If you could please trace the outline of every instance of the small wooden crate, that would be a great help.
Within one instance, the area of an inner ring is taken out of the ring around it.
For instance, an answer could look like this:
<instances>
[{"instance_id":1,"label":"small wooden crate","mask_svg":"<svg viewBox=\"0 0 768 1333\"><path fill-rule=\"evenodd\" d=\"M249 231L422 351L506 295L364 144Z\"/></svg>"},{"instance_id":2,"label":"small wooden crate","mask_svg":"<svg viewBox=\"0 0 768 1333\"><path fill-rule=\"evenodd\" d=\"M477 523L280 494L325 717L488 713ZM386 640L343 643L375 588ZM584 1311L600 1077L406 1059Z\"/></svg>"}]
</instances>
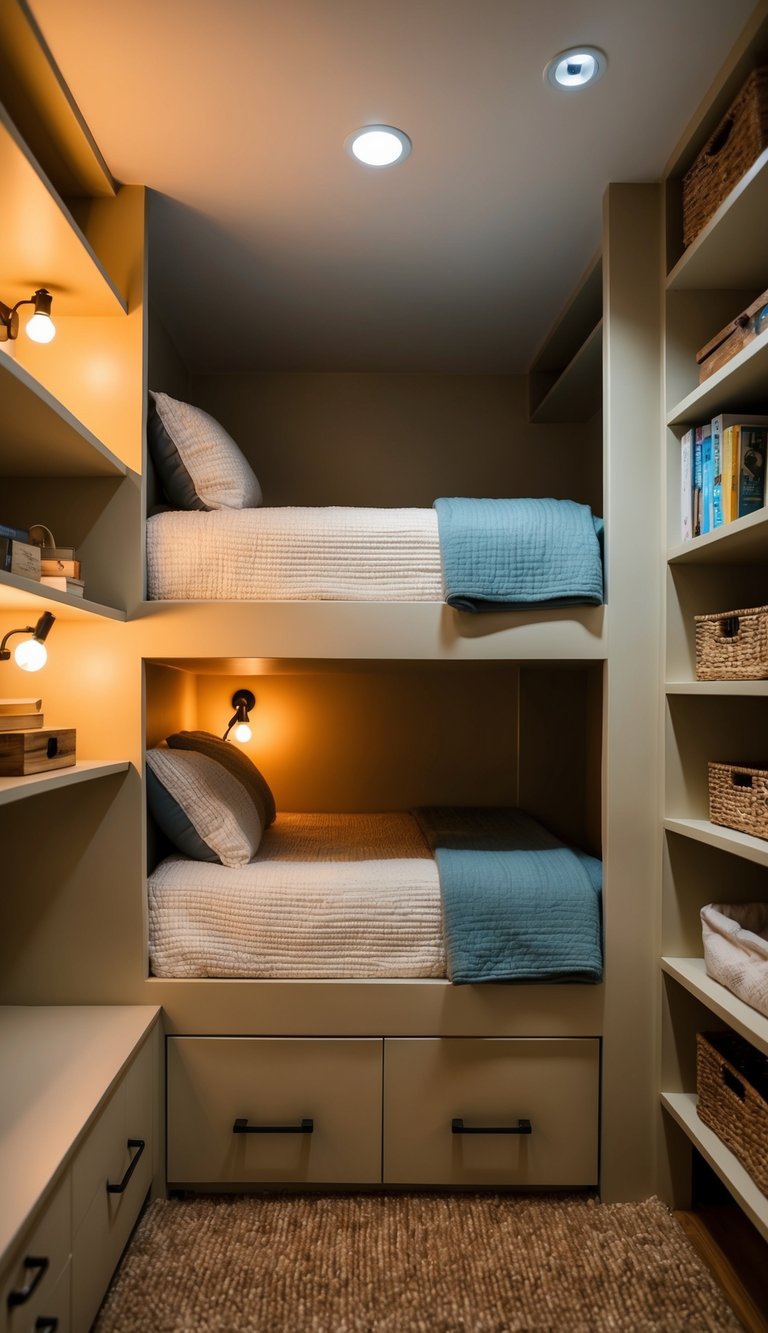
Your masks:
<instances>
[{"instance_id":1,"label":"small wooden crate","mask_svg":"<svg viewBox=\"0 0 768 1333\"><path fill-rule=\"evenodd\" d=\"M695 616L695 669L697 680L751 680L768 679L768 606L740 609L722 613Z\"/></svg>"},{"instance_id":2,"label":"small wooden crate","mask_svg":"<svg viewBox=\"0 0 768 1333\"><path fill-rule=\"evenodd\" d=\"M699 1117L737 1157L763 1193L768 1195L768 1058L735 1032L697 1033L697 1109Z\"/></svg>"},{"instance_id":3,"label":"small wooden crate","mask_svg":"<svg viewBox=\"0 0 768 1333\"><path fill-rule=\"evenodd\" d=\"M699 383L703 382L758 337L768 325L768 290L766 290L722 329L703 347L696 354L696 360L699 367Z\"/></svg>"},{"instance_id":4,"label":"small wooden crate","mask_svg":"<svg viewBox=\"0 0 768 1333\"><path fill-rule=\"evenodd\" d=\"M768 770L710 762L708 766L709 772L709 812L711 822L761 838L768 838Z\"/></svg>"},{"instance_id":5,"label":"small wooden crate","mask_svg":"<svg viewBox=\"0 0 768 1333\"><path fill-rule=\"evenodd\" d=\"M713 135L684 177L682 191L684 246L690 245L734 187L749 169L768 143L768 65L752 72Z\"/></svg>"},{"instance_id":6,"label":"small wooden crate","mask_svg":"<svg viewBox=\"0 0 768 1333\"><path fill-rule=\"evenodd\" d=\"M22 776L74 765L76 761L76 729L55 730L42 729L10 732L0 734L0 776Z\"/></svg>"}]
</instances>

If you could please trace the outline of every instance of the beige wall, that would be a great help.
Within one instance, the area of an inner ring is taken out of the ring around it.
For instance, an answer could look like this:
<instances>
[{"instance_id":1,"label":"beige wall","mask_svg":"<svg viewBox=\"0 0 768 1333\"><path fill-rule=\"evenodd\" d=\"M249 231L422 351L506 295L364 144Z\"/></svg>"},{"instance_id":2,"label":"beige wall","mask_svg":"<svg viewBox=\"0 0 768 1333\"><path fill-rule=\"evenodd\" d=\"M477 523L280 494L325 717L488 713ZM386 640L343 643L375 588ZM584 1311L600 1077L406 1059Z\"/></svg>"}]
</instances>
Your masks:
<instances>
[{"instance_id":1,"label":"beige wall","mask_svg":"<svg viewBox=\"0 0 768 1333\"><path fill-rule=\"evenodd\" d=\"M190 382L191 399L220 420L249 458L259 478L267 505L304 505L429 506L439 495L509 496L522 495L568 497L590 504L600 513L601 489L599 454L585 447L591 426L529 425L526 418L526 380L523 376L483 375L312 373L195 375Z\"/></svg>"}]
</instances>

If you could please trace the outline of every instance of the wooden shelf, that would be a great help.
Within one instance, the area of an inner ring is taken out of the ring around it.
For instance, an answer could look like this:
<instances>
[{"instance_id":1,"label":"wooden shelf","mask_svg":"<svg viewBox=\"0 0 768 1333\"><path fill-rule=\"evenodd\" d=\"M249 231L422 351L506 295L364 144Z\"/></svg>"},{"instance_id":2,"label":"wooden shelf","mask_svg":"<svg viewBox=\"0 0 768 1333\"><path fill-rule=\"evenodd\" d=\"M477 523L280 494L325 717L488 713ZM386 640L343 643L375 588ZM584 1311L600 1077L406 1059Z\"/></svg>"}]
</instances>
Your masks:
<instances>
[{"instance_id":1,"label":"wooden shelf","mask_svg":"<svg viewBox=\"0 0 768 1333\"><path fill-rule=\"evenodd\" d=\"M40 795L46 792L113 775L127 772L130 766L128 761L80 760L73 766L20 777L0 777L0 805L4 805L20 800Z\"/></svg>"},{"instance_id":2,"label":"wooden shelf","mask_svg":"<svg viewBox=\"0 0 768 1333\"><path fill-rule=\"evenodd\" d=\"M4 344L0 354L0 395L4 404L0 420L0 476L93 477L121 477L127 475L127 467L15 359ZM7 299L1 291L0 299Z\"/></svg>"},{"instance_id":3,"label":"wooden shelf","mask_svg":"<svg viewBox=\"0 0 768 1333\"><path fill-rule=\"evenodd\" d=\"M670 549L666 557L669 564L694 563L711 564L768 564L768 510L764 508L756 512Z\"/></svg>"},{"instance_id":4,"label":"wooden shelf","mask_svg":"<svg viewBox=\"0 0 768 1333\"><path fill-rule=\"evenodd\" d=\"M707 974L704 958L682 958L662 957L662 970L674 979L734 1029L764 1053L768 1055L768 1018L752 1008Z\"/></svg>"},{"instance_id":5,"label":"wooden shelf","mask_svg":"<svg viewBox=\"0 0 768 1333\"><path fill-rule=\"evenodd\" d=\"M559 377L530 414L531 421L538 423L560 423L589 420L602 406L602 321L600 319Z\"/></svg>"},{"instance_id":6,"label":"wooden shelf","mask_svg":"<svg viewBox=\"0 0 768 1333\"><path fill-rule=\"evenodd\" d=\"M754 290L758 293L765 289L768 278L768 228L765 223L768 212L768 149L765 149L723 202L699 235L689 246L668 275L667 290Z\"/></svg>"},{"instance_id":7,"label":"wooden shelf","mask_svg":"<svg viewBox=\"0 0 768 1333\"><path fill-rule=\"evenodd\" d=\"M54 297L53 315L118 315L127 313L127 304L67 207L41 169L2 106L0 106L0 172L5 199L13 200L13 207L4 208L0 217L0 298L8 305L30 297L37 287L47 287Z\"/></svg>"},{"instance_id":8,"label":"wooden shelf","mask_svg":"<svg viewBox=\"0 0 768 1333\"><path fill-rule=\"evenodd\" d=\"M664 818L664 828L668 831L768 867L768 841L714 824L707 819L677 818Z\"/></svg>"},{"instance_id":9,"label":"wooden shelf","mask_svg":"<svg viewBox=\"0 0 768 1333\"><path fill-rule=\"evenodd\" d=\"M716 681L700 681L668 682L665 686L666 695L749 697L768 697L768 680L753 680L745 681L720 680Z\"/></svg>"},{"instance_id":10,"label":"wooden shelf","mask_svg":"<svg viewBox=\"0 0 768 1333\"><path fill-rule=\"evenodd\" d=\"M699 1119L696 1109L697 1099L694 1093L661 1092L661 1105L684 1131L692 1143L713 1169L763 1237L768 1241L768 1199L759 1189L748 1173L738 1160L714 1133Z\"/></svg>"},{"instance_id":11,"label":"wooden shelf","mask_svg":"<svg viewBox=\"0 0 768 1333\"><path fill-rule=\"evenodd\" d=\"M84 597L74 596L42 584L36 581L0 571L0 608L21 614L40 615L46 608L59 618L68 620L92 617L98 617L125 622L127 616L126 611L89 600Z\"/></svg>"},{"instance_id":12,"label":"wooden shelf","mask_svg":"<svg viewBox=\"0 0 768 1333\"><path fill-rule=\"evenodd\" d=\"M667 426L694 426L706 421L719 412L741 412L765 407L768 396L768 328L723 366L673 407L667 416Z\"/></svg>"}]
</instances>

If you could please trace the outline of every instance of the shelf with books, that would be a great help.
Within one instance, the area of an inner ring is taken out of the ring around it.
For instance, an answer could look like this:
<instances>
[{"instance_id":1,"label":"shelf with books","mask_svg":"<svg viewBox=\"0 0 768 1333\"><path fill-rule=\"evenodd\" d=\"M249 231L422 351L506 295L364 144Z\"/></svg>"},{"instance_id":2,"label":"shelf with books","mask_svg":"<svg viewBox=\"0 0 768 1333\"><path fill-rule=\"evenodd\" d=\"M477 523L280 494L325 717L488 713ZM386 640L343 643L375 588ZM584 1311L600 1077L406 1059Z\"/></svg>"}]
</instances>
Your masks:
<instances>
[{"instance_id":1,"label":"shelf with books","mask_svg":"<svg viewBox=\"0 0 768 1333\"><path fill-rule=\"evenodd\" d=\"M670 1114L722 1181L748 1217L764 1238L768 1241L768 1200L735 1156L714 1133L700 1120L696 1110L696 1093L663 1091L661 1095L661 1105Z\"/></svg>"},{"instance_id":2,"label":"shelf with books","mask_svg":"<svg viewBox=\"0 0 768 1333\"><path fill-rule=\"evenodd\" d=\"M13 208L5 208L0 219L0 291L2 300L9 305L31 296L30 275L35 286L47 287L54 297L54 315L115 315L127 313L127 302L63 200L48 179L4 109L0 105L0 172L6 197L13 199ZM31 228L29 218L35 218L37 225Z\"/></svg>"},{"instance_id":3,"label":"shelf with books","mask_svg":"<svg viewBox=\"0 0 768 1333\"><path fill-rule=\"evenodd\" d=\"M17 777L0 777L0 805L4 805L59 789L127 772L130 766L128 761L80 760L70 767Z\"/></svg>"},{"instance_id":4,"label":"shelf with books","mask_svg":"<svg viewBox=\"0 0 768 1333\"><path fill-rule=\"evenodd\" d=\"M127 611L49 587L35 580L21 577L10 573L0 572L0 608L21 613L29 611L30 615L38 615L42 609L52 609L59 619L76 619L95 616L118 621L126 621Z\"/></svg>"},{"instance_id":5,"label":"shelf with books","mask_svg":"<svg viewBox=\"0 0 768 1333\"><path fill-rule=\"evenodd\" d=\"M737 1031L765 1054L768 1054L768 1018L741 1000L729 990L707 974L704 957L680 958L664 956L661 961L663 972L671 977L732 1028Z\"/></svg>"},{"instance_id":6,"label":"shelf with books","mask_svg":"<svg viewBox=\"0 0 768 1333\"><path fill-rule=\"evenodd\" d=\"M768 563L768 510L764 505L762 509L689 541L671 545L666 556L669 565L715 564L754 564L763 565Z\"/></svg>"}]
</instances>

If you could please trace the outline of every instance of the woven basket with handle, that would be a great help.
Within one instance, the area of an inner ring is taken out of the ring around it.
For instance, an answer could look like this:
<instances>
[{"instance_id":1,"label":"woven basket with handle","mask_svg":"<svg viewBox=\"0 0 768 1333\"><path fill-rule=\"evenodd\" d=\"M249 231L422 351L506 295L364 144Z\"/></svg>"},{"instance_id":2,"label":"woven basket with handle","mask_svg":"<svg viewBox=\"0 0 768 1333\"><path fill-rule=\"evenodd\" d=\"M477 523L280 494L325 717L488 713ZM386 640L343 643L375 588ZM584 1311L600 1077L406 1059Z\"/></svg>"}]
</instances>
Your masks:
<instances>
[{"instance_id":1,"label":"woven basket with handle","mask_svg":"<svg viewBox=\"0 0 768 1333\"><path fill-rule=\"evenodd\" d=\"M715 680L768 679L768 606L740 609L719 614L695 615L695 666L697 679Z\"/></svg>"},{"instance_id":2,"label":"woven basket with handle","mask_svg":"<svg viewBox=\"0 0 768 1333\"><path fill-rule=\"evenodd\" d=\"M768 65L752 72L707 144L683 178L682 194L683 212L683 240L686 247L694 240L733 188L749 169L768 143Z\"/></svg>"},{"instance_id":3,"label":"woven basket with handle","mask_svg":"<svg viewBox=\"0 0 768 1333\"><path fill-rule=\"evenodd\" d=\"M768 770L711 762L708 766L709 774L709 810L711 822L762 838L768 838Z\"/></svg>"},{"instance_id":4,"label":"woven basket with handle","mask_svg":"<svg viewBox=\"0 0 768 1333\"><path fill-rule=\"evenodd\" d=\"M734 1031L697 1033L697 1110L699 1117L734 1153L763 1193L768 1193L768 1058Z\"/></svg>"}]
</instances>

